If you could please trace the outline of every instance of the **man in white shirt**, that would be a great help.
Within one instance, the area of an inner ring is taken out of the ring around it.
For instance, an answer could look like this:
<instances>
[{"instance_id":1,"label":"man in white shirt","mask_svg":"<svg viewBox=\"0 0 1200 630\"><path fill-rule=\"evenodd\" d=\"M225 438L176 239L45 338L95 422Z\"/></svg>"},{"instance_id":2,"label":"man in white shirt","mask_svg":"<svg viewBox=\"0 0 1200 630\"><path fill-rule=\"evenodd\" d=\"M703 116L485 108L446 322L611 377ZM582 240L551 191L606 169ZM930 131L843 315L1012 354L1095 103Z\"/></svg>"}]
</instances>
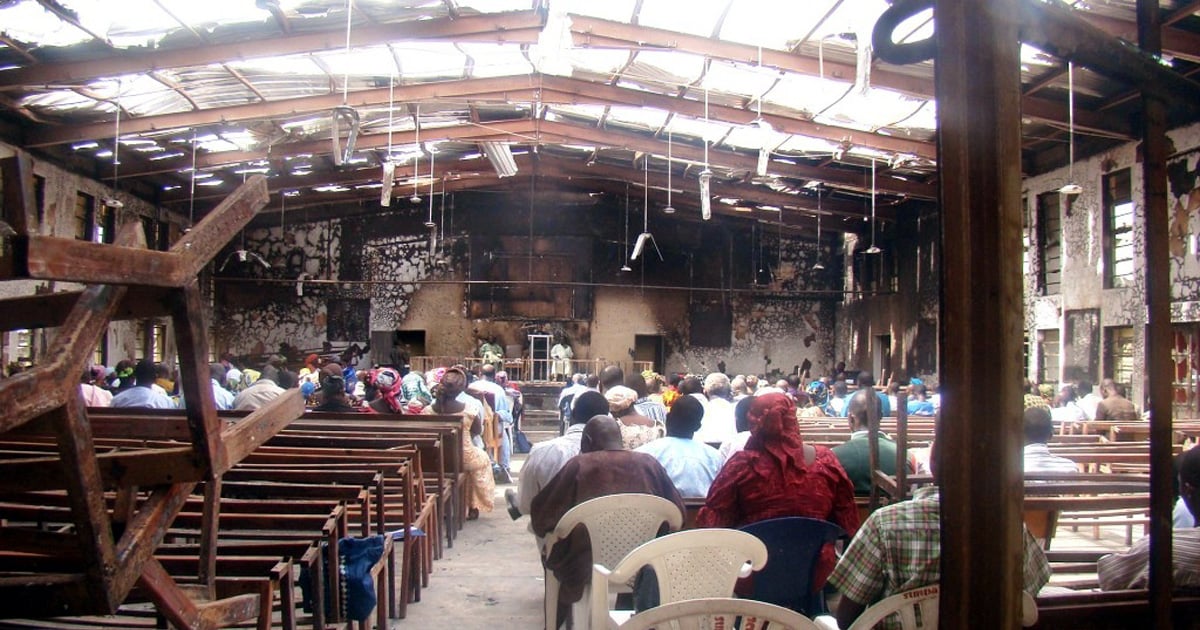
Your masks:
<instances>
[{"instance_id":1,"label":"man in white shirt","mask_svg":"<svg viewBox=\"0 0 1200 630\"><path fill-rule=\"evenodd\" d=\"M1045 407L1031 407L1024 410L1024 435L1025 439L1024 456L1024 470L1025 474L1046 472L1050 473L1065 472L1063 473L1079 472L1076 464L1071 460L1051 454L1048 448L1048 443L1053 436L1054 425L1051 416L1050 410Z\"/></svg>"},{"instance_id":2,"label":"man in white shirt","mask_svg":"<svg viewBox=\"0 0 1200 630\"><path fill-rule=\"evenodd\" d=\"M121 408L138 408L173 409L177 407L170 398L160 392L153 389L154 381L157 376L154 363L144 358L135 365L133 373L136 385L113 396L110 407Z\"/></svg>"},{"instance_id":3,"label":"man in white shirt","mask_svg":"<svg viewBox=\"0 0 1200 630\"><path fill-rule=\"evenodd\" d=\"M515 498L506 491L506 499L510 507L510 514L516 518L523 514L529 514L533 499L570 459L579 453L584 426L593 416L607 414L609 409L608 401L599 392L585 391L577 395L571 414L571 424L563 436L535 444L519 474L518 492ZM514 514L513 507L514 502L518 511Z\"/></svg>"},{"instance_id":4,"label":"man in white shirt","mask_svg":"<svg viewBox=\"0 0 1200 630\"><path fill-rule=\"evenodd\" d=\"M1087 420L1094 420L1095 418L1097 407L1102 399L1102 397L1093 392L1093 386L1091 382L1084 380L1080 380L1075 387L1076 393L1079 397L1077 401L1078 406L1083 410Z\"/></svg>"},{"instance_id":5,"label":"man in white shirt","mask_svg":"<svg viewBox=\"0 0 1200 630\"><path fill-rule=\"evenodd\" d=\"M700 429L696 433L695 438L703 442L709 442L719 444L734 437L737 433L733 402L731 396L730 382L728 376L722 373L716 372L708 375L704 381L703 390L708 402Z\"/></svg>"}]
</instances>

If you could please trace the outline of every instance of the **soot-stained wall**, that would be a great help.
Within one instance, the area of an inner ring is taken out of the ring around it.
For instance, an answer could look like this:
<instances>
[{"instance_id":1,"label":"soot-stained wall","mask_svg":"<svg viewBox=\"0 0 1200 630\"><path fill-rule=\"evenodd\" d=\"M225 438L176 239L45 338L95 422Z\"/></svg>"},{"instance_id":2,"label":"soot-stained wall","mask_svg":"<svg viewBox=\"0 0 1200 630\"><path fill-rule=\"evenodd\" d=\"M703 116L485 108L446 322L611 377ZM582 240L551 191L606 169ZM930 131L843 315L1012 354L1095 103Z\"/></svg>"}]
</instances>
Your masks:
<instances>
[{"instance_id":1,"label":"soot-stained wall","mask_svg":"<svg viewBox=\"0 0 1200 630\"><path fill-rule=\"evenodd\" d=\"M474 354L481 339L495 337L502 346L524 346L531 329L563 334L571 341L577 359L628 360L636 335L662 335L666 371L709 371L723 360L729 373L787 371L807 361L823 370L831 363L840 264L832 247L818 248L814 240L780 235L776 226L754 222L688 223L653 214L649 223L663 259L649 247L637 261L630 261L621 200L556 197L557 204L461 193L447 202L453 213L439 217L438 240L431 251L429 233L419 213L401 208L376 214L248 229L244 247L262 256L270 266L234 261L218 275L215 329L221 347L240 355L276 351L282 346L304 349L370 340L372 331L424 331L426 354L451 357ZM589 293L587 306L572 303L567 318L522 316L520 300L497 301L478 285L476 257L486 250L518 270L543 263L543 258L577 252L569 274L561 274L562 293L577 302L585 289ZM727 328L717 331L717 346L698 346L692 341L701 331L691 331L692 313L702 308L728 313ZM491 317L476 317L472 304L486 304ZM641 209L630 209L631 225L641 221ZM819 259L828 267L823 271L811 269ZM628 261L633 272L619 270Z\"/></svg>"},{"instance_id":2,"label":"soot-stained wall","mask_svg":"<svg viewBox=\"0 0 1200 630\"><path fill-rule=\"evenodd\" d=\"M40 178L42 188L40 216L27 217L29 229L34 234L67 238L76 238L75 209L80 193L90 196L97 210L105 198L116 197L124 206L115 212L115 228L119 230L129 223L140 222L145 218L163 222L170 226L169 234L171 239L177 238L186 224L186 219L168 212L123 191L115 191L107 185L71 172L45 160L33 157L33 175ZM137 321L118 321L109 324L105 351L109 365L127 358L136 360L142 357L142 326ZM79 284L49 281L14 280L0 283L0 298L16 297L46 292L79 290ZM38 362L50 339L51 330L40 330L33 334L34 361ZM164 357L169 363L174 361L176 349L169 318L163 317L157 321L168 326ZM16 356L10 343L0 344L0 367ZM0 143L0 158L12 157L17 151L10 146ZM15 343L16 336L5 333L4 337Z\"/></svg>"},{"instance_id":3,"label":"soot-stained wall","mask_svg":"<svg viewBox=\"0 0 1200 630\"><path fill-rule=\"evenodd\" d=\"M1081 340L1068 338L1078 327L1066 326L1070 313L1098 308L1101 333L1120 327L1130 327L1133 335L1131 398L1140 409L1144 406L1145 340L1145 294L1144 271L1145 251L1143 183L1137 143L1131 142L1090 158L1076 162L1073 169L1074 178L1084 189L1073 201L1061 200L1062 288L1045 296L1039 293L1036 274L1045 262L1040 252L1033 250L1026 273L1025 292L1025 324L1030 341L1028 378L1037 379L1042 372L1042 355L1037 346L1046 331L1059 331L1059 355L1063 357L1058 374L1046 374L1046 380L1057 381L1073 377L1078 357L1068 366L1066 351ZM1173 323L1200 322L1200 258L1196 235L1200 234L1200 177L1200 125L1192 125L1168 132L1175 156L1169 161L1168 202L1170 233L1169 249ZM1106 288L1105 226L1102 187L1104 175L1130 169L1133 206L1133 274L1124 287ZM1036 210L1037 197L1057 189L1067 182L1069 170L1065 168L1025 180L1029 236L1037 234L1039 216ZM1114 376L1102 333L1100 343L1094 345L1088 358L1095 359L1099 366L1095 380ZM1093 334L1084 328L1080 334Z\"/></svg>"},{"instance_id":4,"label":"soot-stained wall","mask_svg":"<svg viewBox=\"0 0 1200 630\"><path fill-rule=\"evenodd\" d=\"M938 211L933 204L912 204L901 208L898 221L881 227L877 243L883 251L879 254L866 254L870 241L846 234L842 255L844 259L846 298L837 308L837 333L834 353L839 361L844 360L849 370L871 370L880 384L893 377L903 380L917 376L935 384L938 367L938 330L940 287L938 273L938 252L940 240L940 223ZM875 265L883 268L868 278Z\"/></svg>"}]
</instances>

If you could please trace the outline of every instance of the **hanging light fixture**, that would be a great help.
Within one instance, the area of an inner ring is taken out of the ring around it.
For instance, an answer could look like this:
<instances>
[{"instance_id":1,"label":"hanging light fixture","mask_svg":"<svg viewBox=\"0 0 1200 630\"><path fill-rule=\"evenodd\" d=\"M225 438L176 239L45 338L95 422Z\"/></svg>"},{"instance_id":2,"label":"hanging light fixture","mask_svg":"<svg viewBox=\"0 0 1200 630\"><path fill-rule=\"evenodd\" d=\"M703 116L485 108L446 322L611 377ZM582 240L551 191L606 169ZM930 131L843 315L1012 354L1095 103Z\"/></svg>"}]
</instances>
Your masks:
<instances>
[{"instance_id":1,"label":"hanging light fixture","mask_svg":"<svg viewBox=\"0 0 1200 630\"><path fill-rule=\"evenodd\" d=\"M1068 147L1069 153L1068 174L1067 183L1062 186L1058 191L1062 194L1070 196L1076 196L1082 193L1083 187L1076 183L1073 174L1075 142L1075 136L1074 117L1075 113L1074 100L1073 63L1068 61L1068 94L1069 136Z\"/></svg>"},{"instance_id":2,"label":"hanging light fixture","mask_svg":"<svg viewBox=\"0 0 1200 630\"><path fill-rule=\"evenodd\" d=\"M818 204L817 213L818 224L817 227L817 243L818 257L817 262L813 265L812 270L817 271L821 271L827 268L821 263L820 258L822 252L821 245L821 235L822 213L821 205L822 197L821 190L818 186L816 190Z\"/></svg>"},{"instance_id":3,"label":"hanging light fixture","mask_svg":"<svg viewBox=\"0 0 1200 630\"><path fill-rule=\"evenodd\" d=\"M750 127L756 130L754 136L759 142L760 148L756 166L756 176L761 177L767 176L770 154L767 144L770 140L773 129L771 125L762 118L762 102L765 92L758 95L756 117L750 124ZM758 48L758 66L762 68L762 49L761 44Z\"/></svg>"},{"instance_id":4,"label":"hanging light fixture","mask_svg":"<svg viewBox=\"0 0 1200 630\"><path fill-rule=\"evenodd\" d=\"M626 184L626 191L624 213L624 232L622 253L625 253L629 251L628 237L629 217L628 183ZM630 267L628 258L627 258L620 269L621 272L631 272L632 268Z\"/></svg>"},{"instance_id":5,"label":"hanging light fixture","mask_svg":"<svg viewBox=\"0 0 1200 630\"><path fill-rule=\"evenodd\" d=\"M353 156L360 127L360 117L358 111L348 104L348 92L350 64L346 64L346 68L343 78L343 102L340 106L336 106L332 109L331 130L332 150L334 164L339 167L350 161ZM347 14L345 54L349 57L351 46L352 16L352 0L347 0L346 7ZM341 145L342 125L347 127L345 145Z\"/></svg>"},{"instance_id":6,"label":"hanging light fixture","mask_svg":"<svg viewBox=\"0 0 1200 630\"><path fill-rule=\"evenodd\" d=\"M117 84L115 126L113 142L113 173L112 194L104 198L103 202L105 206L115 210L123 208L124 204L116 195L119 187L119 171L120 123L121 113L122 109L121 104L121 89L122 85L119 79ZM194 168L193 170L193 181L195 176Z\"/></svg>"},{"instance_id":7,"label":"hanging light fixture","mask_svg":"<svg viewBox=\"0 0 1200 630\"><path fill-rule=\"evenodd\" d=\"M421 198L418 193L419 175L419 158L421 154L420 134L420 105L416 104L416 112L414 120L415 140L417 151L414 161L413 175L414 179L413 186L413 193L409 200L412 204L417 204L421 202Z\"/></svg>"},{"instance_id":8,"label":"hanging light fixture","mask_svg":"<svg viewBox=\"0 0 1200 630\"><path fill-rule=\"evenodd\" d=\"M871 244L869 248L864 251L868 254L879 254L882 250L876 246L875 240L876 224L876 161L872 156L871 161L871 176L872 180L871 201Z\"/></svg>"},{"instance_id":9,"label":"hanging light fixture","mask_svg":"<svg viewBox=\"0 0 1200 630\"><path fill-rule=\"evenodd\" d=\"M649 155L644 155L644 193L643 216L643 232L639 234L629 260L637 260L642 253L647 242L653 246L661 261L663 257L652 234L648 230L648 163Z\"/></svg>"},{"instance_id":10,"label":"hanging light fixture","mask_svg":"<svg viewBox=\"0 0 1200 630\"><path fill-rule=\"evenodd\" d=\"M663 210L664 214L675 214L675 209L672 205L672 167L673 163L672 158L672 132L668 128L668 154L667 169L668 173L667 192L667 205Z\"/></svg>"},{"instance_id":11,"label":"hanging light fixture","mask_svg":"<svg viewBox=\"0 0 1200 630\"><path fill-rule=\"evenodd\" d=\"M427 221L424 223L425 227L432 229L436 228L437 224L433 220L434 175L434 171L436 152L436 147L431 144L428 148L431 154L430 165L430 171L429 208Z\"/></svg>"},{"instance_id":12,"label":"hanging light fixture","mask_svg":"<svg viewBox=\"0 0 1200 630\"><path fill-rule=\"evenodd\" d=\"M710 192L712 173L709 167L709 141L705 137L704 144L704 168L698 175L700 191L701 213L703 220L710 220L712 215L711 202L711 192ZM705 92L705 119L706 127L709 120L709 102L708 89L706 85Z\"/></svg>"},{"instance_id":13,"label":"hanging light fixture","mask_svg":"<svg viewBox=\"0 0 1200 630\"><path fill-rule=\"evenodd\" d=\"M394 92L395 76L393 71L389 78L389 99L387 145L387 155L382 165L382 174L381 179L382 183L380 203L383 207L390 206L395 173L395 166L392 159L394 110Z\"/></svg>"}]
</instances>

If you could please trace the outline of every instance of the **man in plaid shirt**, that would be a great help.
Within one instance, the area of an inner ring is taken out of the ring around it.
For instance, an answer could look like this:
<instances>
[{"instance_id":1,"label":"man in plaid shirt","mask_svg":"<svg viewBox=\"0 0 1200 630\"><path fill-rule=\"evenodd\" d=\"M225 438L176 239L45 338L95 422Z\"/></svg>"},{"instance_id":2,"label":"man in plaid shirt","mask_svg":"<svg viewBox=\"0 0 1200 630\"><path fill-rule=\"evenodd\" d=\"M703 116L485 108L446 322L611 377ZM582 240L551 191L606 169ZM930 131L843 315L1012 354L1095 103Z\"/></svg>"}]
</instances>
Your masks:
<instances>
[{"instance_id":1,"label":"man in plaid shirt","mask_svg":"<svg viewBox=\"0 0 1200 630\"><path fill-rule=\"evenodd\" d=\"M940 579L940 498L937 486L919 488L910 500L884 507L871 514L860 528L828 581L843 594L836 615L839 626L845 629L870 605L897 593L938 583ZM1024 589L1033 596L1049 581L1050 571L1043 550L1023 527L1024 545L1023 576ZM900 628L897 617L893 616L884 621L882 628Z\"/></svg>"}]
</instances>

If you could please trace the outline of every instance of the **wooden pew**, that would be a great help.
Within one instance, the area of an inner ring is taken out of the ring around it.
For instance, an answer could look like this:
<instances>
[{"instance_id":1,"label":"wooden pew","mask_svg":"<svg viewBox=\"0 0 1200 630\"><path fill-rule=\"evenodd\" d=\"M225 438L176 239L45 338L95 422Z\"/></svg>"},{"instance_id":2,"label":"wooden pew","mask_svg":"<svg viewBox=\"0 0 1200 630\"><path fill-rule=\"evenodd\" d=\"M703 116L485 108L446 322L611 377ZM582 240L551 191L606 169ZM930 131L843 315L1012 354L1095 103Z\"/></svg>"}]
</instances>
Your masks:
<instances>
[{"instance_id":1,"label":"wooden pew","mask_svg":"<svg viewBox=\"0 0 1200 630\"><path fill-rule=\"evenodd\" d=\"M1151 616L1148 590L1131 591L1087 592L1047 595L1037 597L1038 619L1032 628L1043 630L1055 630L1063 628L1087 628L1095 630L1122 630L1145 627ZM1173 595L1172 604L1173 627L1179 629L1196 628L1200 619L1200 594L1193 592L1181 592Z\"/></svg>"}]
</instances>

